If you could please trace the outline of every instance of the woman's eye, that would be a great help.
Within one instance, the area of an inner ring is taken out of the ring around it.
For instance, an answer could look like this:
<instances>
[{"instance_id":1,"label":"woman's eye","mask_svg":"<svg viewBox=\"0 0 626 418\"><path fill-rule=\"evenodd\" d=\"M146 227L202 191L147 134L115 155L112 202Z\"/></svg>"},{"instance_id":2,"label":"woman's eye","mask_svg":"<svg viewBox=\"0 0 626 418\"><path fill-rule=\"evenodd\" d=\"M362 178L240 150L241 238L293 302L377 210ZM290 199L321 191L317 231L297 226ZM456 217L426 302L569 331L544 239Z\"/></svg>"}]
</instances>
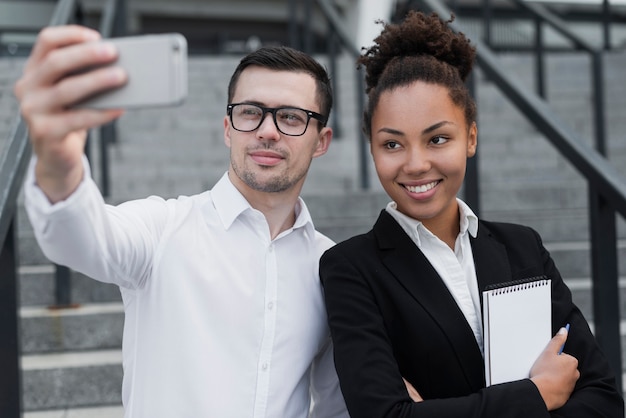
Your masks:
<instances>
[{"instance_id":1,"label":"woman's eye","mask_svg":"<svg viewBox=\"0 0 626 418\"><path fill-rule=\"evenodd\" d=\"M392 150L397 149L401 146L396 142L394 141L389 141L384 144L384 148Z\"/></svg>"},{"instance_id":2,"label":"woman's eye","mask_svg":"<svg viewBox=\"0 0 626 418\"><path fill-rule=\"evenodd\" d=\"M440 145L445 143L449 140L446 138L441 136L437 136L433 138L432 137L431 142L436 145Z\"/></svg>"}]
</instances>

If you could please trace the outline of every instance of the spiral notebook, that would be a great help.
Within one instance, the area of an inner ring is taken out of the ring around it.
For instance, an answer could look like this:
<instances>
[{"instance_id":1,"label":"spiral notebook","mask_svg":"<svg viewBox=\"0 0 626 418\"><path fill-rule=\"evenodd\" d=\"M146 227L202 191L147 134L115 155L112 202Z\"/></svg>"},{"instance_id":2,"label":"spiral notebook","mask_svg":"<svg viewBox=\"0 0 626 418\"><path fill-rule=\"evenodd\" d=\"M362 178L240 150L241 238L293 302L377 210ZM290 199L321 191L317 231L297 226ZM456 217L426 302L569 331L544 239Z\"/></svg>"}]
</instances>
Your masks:
<instances>
[{"instance_id":1,"label":"spiral notebook","mask_svg":"<svg viewBox=\"0 0 626 418\"><path fill-rule=\"evenodd\" d=\"M485 368L486 386L522 379L528 378L530 370L535 361L551 339L551 280L543 276L518 281L502 283L494 288L487 288L483 293L483 309Z\"/></svg>"}]
</instances>

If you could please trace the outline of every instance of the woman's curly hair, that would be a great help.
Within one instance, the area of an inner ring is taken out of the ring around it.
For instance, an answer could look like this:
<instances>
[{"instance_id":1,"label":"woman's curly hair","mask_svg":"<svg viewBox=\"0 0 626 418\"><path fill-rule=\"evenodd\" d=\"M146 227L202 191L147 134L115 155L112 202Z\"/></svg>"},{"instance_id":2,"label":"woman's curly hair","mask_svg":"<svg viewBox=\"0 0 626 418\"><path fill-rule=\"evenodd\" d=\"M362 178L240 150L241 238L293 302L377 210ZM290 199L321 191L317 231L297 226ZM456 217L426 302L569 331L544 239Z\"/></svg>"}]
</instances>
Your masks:
<instances>
[{"instance_id":1,"label":"woman's curly hair","mask_svg":"<svg viewBox=\"0 0 626 418\"><path fill-rule=\"evenodd\" d=\"M435 12L428 16L423 13L411 10L400 24L387 24L378 20L384 26L382 32L375 40L375 45L369 48L363 48L364 52L357 61L359 67L366 67L366 92L369 96L369 104L364 116L364 130L369 138L372 114L383 92L418 81L440 85L448 88L450 96L454 103L465 110L466 121L470 124L476 120L476 105L464 83L469 75L473 66L475 55L475 49L464 34L455 32L447 25L454 20L454 15L447 21L442 21Z\"/></svg>"}]
</instances>

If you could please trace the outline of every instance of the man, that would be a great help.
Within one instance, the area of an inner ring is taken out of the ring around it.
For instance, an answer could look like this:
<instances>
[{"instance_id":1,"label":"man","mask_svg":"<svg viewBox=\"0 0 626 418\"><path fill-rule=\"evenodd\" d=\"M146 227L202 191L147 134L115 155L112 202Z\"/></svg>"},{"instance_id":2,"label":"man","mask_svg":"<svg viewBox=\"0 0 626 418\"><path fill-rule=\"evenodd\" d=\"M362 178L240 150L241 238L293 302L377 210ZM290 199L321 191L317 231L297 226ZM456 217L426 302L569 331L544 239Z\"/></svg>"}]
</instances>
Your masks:
<instances>
[{"instance_id":1,"label":"man","mask_svg":"<svg viewBox=\"0 0 626 418\"><path fill-rule=\"evenodd\" d=\"M223 136L231 154L228 171L211 190L198 195L169 200L153 197L113 206L106 205L91 176L83 151L87 130L121 116L122 110L71 109L71 105L97 92L122 85L127 81L123 69L110 67L82 74L76 70L116 60L116 52L110 44L94 42L100 35L84 27L68 26L43 29L15 89L35 153L25 185L27 211L41 247L49 259L120 287L125 308L123 400L126 418L233 417L347 417L334 369L326 317L317 271L319 255L333 243L314 229L308 210L299 195L312 159L326 153L333 133L325 124L332 104L330 82L324 69L309 56L285 47L261 49L243 58L231 79Z\"/></svg>"}]
</instances>

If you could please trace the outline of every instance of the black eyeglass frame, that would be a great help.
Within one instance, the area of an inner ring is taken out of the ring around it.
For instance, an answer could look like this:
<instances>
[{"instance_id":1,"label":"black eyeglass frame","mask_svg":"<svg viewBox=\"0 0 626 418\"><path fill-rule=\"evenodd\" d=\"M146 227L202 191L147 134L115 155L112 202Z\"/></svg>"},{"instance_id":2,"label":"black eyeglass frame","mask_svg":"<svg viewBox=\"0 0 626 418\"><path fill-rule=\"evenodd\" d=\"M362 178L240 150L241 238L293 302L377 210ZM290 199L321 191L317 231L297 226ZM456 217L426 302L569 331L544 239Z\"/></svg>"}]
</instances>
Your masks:
<instances>
[{"instance_id":1,"label":"black eyeglass frame","mask_svg":"<svg viewBox=\"0 0 626 418\"><path fill-rule=\"evenodd\" d=\"M325 127L327 122L327 117L316 112L292 106L284 106L273 108L264 106L254 103L240 102L242 103L231 103L227 105L227 114L229 117L233 129L242 132L252 132L259 128L263 122L267 113L271 113L275 125L278 131L287 136L301 136L306 133L311 117L322 123L322 127ZM302 111L307 114L307 119L304 130L301 134L289 134L284 132L279 128L276 116L276 112L284 109L293 109ZM262 114L258 124L254 129L246 130L237 129L233 121L233 113L232 111L233 107L238 105L244 105L255 106L261 109L263 113Z\"/></svg>"}]
</instances>

